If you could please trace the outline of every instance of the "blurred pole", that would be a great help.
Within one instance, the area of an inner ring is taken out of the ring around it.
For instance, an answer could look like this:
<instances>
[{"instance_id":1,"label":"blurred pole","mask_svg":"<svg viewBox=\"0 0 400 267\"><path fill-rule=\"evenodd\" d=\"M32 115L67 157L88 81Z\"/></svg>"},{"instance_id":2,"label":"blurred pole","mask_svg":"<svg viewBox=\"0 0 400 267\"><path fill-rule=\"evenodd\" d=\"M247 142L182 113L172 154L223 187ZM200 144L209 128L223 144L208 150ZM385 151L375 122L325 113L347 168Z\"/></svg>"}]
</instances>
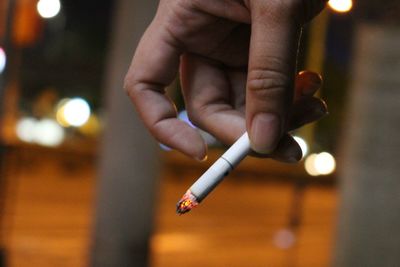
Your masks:
<instances>
[{"instance_id":1,"label":"blurred pole","mask_svg":"<svg viewBox=\"0 0 400 267\"><path fill-rule=\"evenodd\" d=\"M353 68L350 74L352 82L347 121L342 142L341 175L341 204L339 214L338 237L334 262L334 266L346 267L363 266L399 266L400 261L400 111L400 4L398 0L383 1L358 1L360 14L368 18L359 18L355 38Z\"/></svg>"},{"instance_id":2,"label":"blurred pole","mask_svg":"<svg viewBox=\"0 0 400 267\"><path fill-rule=\"evenodd\" d=\"M128 98L122 89L124 76L128 68L134 49L146 27L155 13L157 1L120 0L115 2L114 21L111 33L111 39L105 88L106 92L107 123L104 135L100 158L98 196L96 208L95 228L92 241L91 258L91 266L100 267L119 267L132 266L139 267L148 265L148 243L152 228L152 220L156 181L158 174L158 163L157 146L144 128L136 114Z\"/></svg>"},{"instance_id":3,"label":"blurred pole","mask_svg":"<svg viewBox=\"0 0 400 267\"><path fill-rule=\"evenodd\" d=\"M0 141L0 267L5 267L7 262L7 251L5 241L5 237L4 216L1 215L4 214L6 207L6 197L9 181L9 177L7 177L5 169L5 160L7 149L4 143L3 136ZM11 48L11 43L10 39L12 22L14 13L14 8L15 4L14 1L0 0L0 45L5 51L7 58L10 54ZM5 110L5 104L8 104L5 100L5 89L9 80L9 76L7 80L5 75L9 72L6 67L3 73L0 74L0 120L2 131L6 125L4 124Z\"/></svg>"}]
</instances>

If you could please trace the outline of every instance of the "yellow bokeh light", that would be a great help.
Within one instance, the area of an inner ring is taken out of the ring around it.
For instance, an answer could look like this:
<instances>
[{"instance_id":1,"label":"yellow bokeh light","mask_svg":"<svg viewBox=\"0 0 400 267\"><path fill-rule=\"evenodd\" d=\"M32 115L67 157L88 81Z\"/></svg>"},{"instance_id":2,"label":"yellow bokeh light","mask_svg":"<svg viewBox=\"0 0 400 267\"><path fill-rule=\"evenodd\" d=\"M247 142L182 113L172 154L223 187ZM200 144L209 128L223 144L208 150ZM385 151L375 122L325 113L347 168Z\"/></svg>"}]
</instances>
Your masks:
<instances>
[{"instance_id":1,"label":"yellow bokeh light","mask_svg":"<svg viewBox=\"0 0 400 267\"><path fill-rule=\"evenodd\" d=\"M89 118L90 118L91 112L89 105L85 99L79 98L75 98L71 99L64 99L59 102L57 106L56 119L59 124L64 127L74 126L75 127L79 127L83 125L88 122Z\"/></svg>"},{"instance_id":2,"label":"yellow bokeh light","mask_svg":"<svg viewBox=\"0 0 400 267\"><path fill-rule=\"evenodd\" d=\"M64 127L68 127L70 126L68 122L66 120L64 116L64 105L61 105L57 110L56 115L56 119L59 124Z\"/></svg>"},{"instance_id":3,"label":"yellow bokeh light","mask_svg":"<svg viewBox=\"0 0 400 267\"><path fill-rule=\"evenodd\" d=\"M91 136L95 137L100 133L101 129L101 123L99 118L94 114L92 114L86 123L80 127L79 126L79 131L83 134L87 136Z\"/></svg>"},{"instance_id":4,"label":"yellow bokeh light","mask_svg":"<svg viewBox=\"0 0 400 267\"><path fill-rule=\"evenodd\" d=\"M352 8L353 7L353 3L352 0L331 0L328 2L328 6L333 10L336 12L343 13L349 12Z\"/></svg>"},{"instance_id":5,"label":"yellow bokeh light","mask_svg":"<svg viewBox=\"0 0 400 267\"><path fill-rule=\"evenodd\" d=\"M316 176L320 175L318 171L315 167L315 160L317 156L317 154L310 154L306 159L304 163L305 169L308 174L312 176Z\"/></svg>"}]
</instances>

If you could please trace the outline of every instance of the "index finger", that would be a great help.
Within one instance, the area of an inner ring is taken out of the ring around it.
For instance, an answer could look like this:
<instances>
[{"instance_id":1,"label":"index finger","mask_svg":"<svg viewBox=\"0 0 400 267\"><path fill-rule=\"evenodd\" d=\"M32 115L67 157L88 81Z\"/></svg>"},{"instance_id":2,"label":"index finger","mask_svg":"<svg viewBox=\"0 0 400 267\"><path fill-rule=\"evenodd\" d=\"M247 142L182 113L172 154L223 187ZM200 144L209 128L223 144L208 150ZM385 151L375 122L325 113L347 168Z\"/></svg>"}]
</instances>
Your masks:
<instances>
[{"instance_id":1,"label":"index finger","mask_svg":"<svg viewBox=\"0 0 400 267\"><path fill-rule=\"evenodd\" d=\"M161 27L159 23L155 19L152 23L140 41L125 79L125 83L124 87L145 125L154 137L160 142L168 146L200 160L206 157L206 147L204 142L198 132L185 123L176 118L176 111L175 107L171 101L165 94L165 87L169 85L176 77L179 65L180 56L182 52L178 46L174 46L173 41L166 30Z\"/></svg>"}]
</instances>

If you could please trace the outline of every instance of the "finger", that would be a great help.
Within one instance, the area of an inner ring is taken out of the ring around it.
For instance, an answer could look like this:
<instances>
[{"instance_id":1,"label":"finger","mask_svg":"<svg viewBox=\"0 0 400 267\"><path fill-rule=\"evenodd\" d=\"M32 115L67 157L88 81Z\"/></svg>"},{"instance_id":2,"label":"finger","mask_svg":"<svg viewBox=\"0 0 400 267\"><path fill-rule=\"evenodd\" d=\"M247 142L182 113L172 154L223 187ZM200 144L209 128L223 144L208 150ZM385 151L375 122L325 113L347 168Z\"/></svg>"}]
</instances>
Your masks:
<instances>
[{"instance_id":1,"label":"finger","mask_svg":"<svg viewBox=\"0 0 400 267\"><path fill-rule=\"evenodd\" d=\"M328 114L327 107L324 101L320 99L313 97L307 97L295 103L292 108L293 108L292 115L289 121L287 131L291 131L301 127L307 124L318 120L322 118ZM298 146L297 142L291 141L286 135L290 134L286 134L280 141L276 149L270 154L261 154L254 152L251 153L252 156L259 157L266 157L275 159L280 161L287 162L296 162L298 158Z\"/></svg>"},{"instance_id":2,"label":"finger","mask_svg":"<svg viewBox=\"0 0 400 267\"><path fill-rule=\"evenodd\" d=\"M312 97L304 97L304 98L294 103L291 109L291 114L289 118L288 123L287 131L291 131L301 127L309 123L314 122L322 118L328 114L328 109L326 103L322 100L318 98Z\"/></svg>"},{"instance_id":3,"label":"finger","mask_svg":"<svg viewBox=\"0 0 400 267\"><path fill-rule=\"evenodd\" d=\"M238 22L250 24L251 22L250 14L247 8L243 4L238 1L232 0L192 0L191 3L194 7L204 12L214 15L215 17L219 17Z\"/></svg>"},{"instance_id":4,"label":"finger","mask_svg":"<svg viewBox=\"0 0 400 267\"><path fill-rule=\"evenodd\" d=\"M302 151L299 145L290 134L285 134L278 144L278 145L274 152L270 157L276 160L289 163L295 163L301 160L302 156Z\"/></svg>"},{"instance_id":5,"label":"finger","mask_svg":"<svg viewBox=\"0 0 400 267\"><path fill-rule=\"evenodd\" d=\"M295 81L295 91L294 102L298 101L301 97L314 95L322 86L323 81L321 76L317 73L309 71L302 71L297 74Z\"/></svg>"},{"instance_id":6,"label":"finger","mask_svg":"<svg viewBox=\"0 0 400 267\"><path fill-rule=\"evenodd\" d=\"M266 155L268 154L262 154L254 152L251 153L251 157L252 156L263 158L271 158L280 161L288 163L294 163L299 161L302 157L302 151L299 145L298 144L290 134L286 133L282 137L273 153Z\"/></svg>"},{"instance_id":7,"label":"finger","mask_svg":"<svg viewBox=\"0 0 400 267\"><path fill-rule=\"evenodd\" d=\"M255 0L250 2L250 7L252 18L252 28L246 101L246 120L247 128L253 149L260 153L270 153L275 149L283 135L290 105L292 104L294 93L294 89L293 91L297 45L300 32L300 25L294 22L288 13L289 12L281 1L273 1Z\"/></svg>"},{"instance_id":8,"label":"finger","mask_svg":"<svg viewBox=\"0 0 400 267\"><path fill-rule=\"evenodd\" d=\"M225 144L231 144L246 131L244 113L234 109L237 99L241 98L232 94L231 85L225 73L218 64L213 61L193 55L186 54L182 56L181 71L181 78L183 93L186 105L187 112L192 123L211 134ZM239 86L239 80L236 86ZM244 88L244 83L241 87Z\"/></svg>"},{"instance_id":9,"label":"finger","mask_svg":"<svg viewBox=\"0 0 400 267\"><path fill-rule=\"evenodd\" d=\"M179 58L181 54L181 50L178 46L174 46L174 41L156 20L155 20L146 32L140 42L135 54L130 68L125 79L125 89L132 101L144 123L155 138L160 142L170 147L178 150L194 158L201 159L206 156L206 147L203 140L196 130L193 129L185 123L176 119L176 111L173 104L164 92L164 88L171 83L176 76L179 64Z\"/></svg>"}]
</instances>

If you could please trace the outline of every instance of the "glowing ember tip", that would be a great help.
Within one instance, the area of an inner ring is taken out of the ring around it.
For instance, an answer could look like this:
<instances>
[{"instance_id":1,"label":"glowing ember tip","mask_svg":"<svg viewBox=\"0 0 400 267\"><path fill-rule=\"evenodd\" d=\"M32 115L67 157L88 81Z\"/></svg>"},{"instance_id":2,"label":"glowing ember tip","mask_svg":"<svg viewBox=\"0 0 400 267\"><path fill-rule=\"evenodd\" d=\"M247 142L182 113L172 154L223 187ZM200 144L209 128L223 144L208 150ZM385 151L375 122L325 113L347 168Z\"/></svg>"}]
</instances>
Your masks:
<instances>
[{"instance_id":1,"label":"glowing ember tip","mask_svg":"<svg viewBox=\"0 0 400 267\"><path fill-rule=\"evenodd\" d=\"M196 201L196 197L188 190L177 204L177 208L176 212L181 215L193 210L191 209L198 205L198 202Z\"/></svg>"}]
</instances>

